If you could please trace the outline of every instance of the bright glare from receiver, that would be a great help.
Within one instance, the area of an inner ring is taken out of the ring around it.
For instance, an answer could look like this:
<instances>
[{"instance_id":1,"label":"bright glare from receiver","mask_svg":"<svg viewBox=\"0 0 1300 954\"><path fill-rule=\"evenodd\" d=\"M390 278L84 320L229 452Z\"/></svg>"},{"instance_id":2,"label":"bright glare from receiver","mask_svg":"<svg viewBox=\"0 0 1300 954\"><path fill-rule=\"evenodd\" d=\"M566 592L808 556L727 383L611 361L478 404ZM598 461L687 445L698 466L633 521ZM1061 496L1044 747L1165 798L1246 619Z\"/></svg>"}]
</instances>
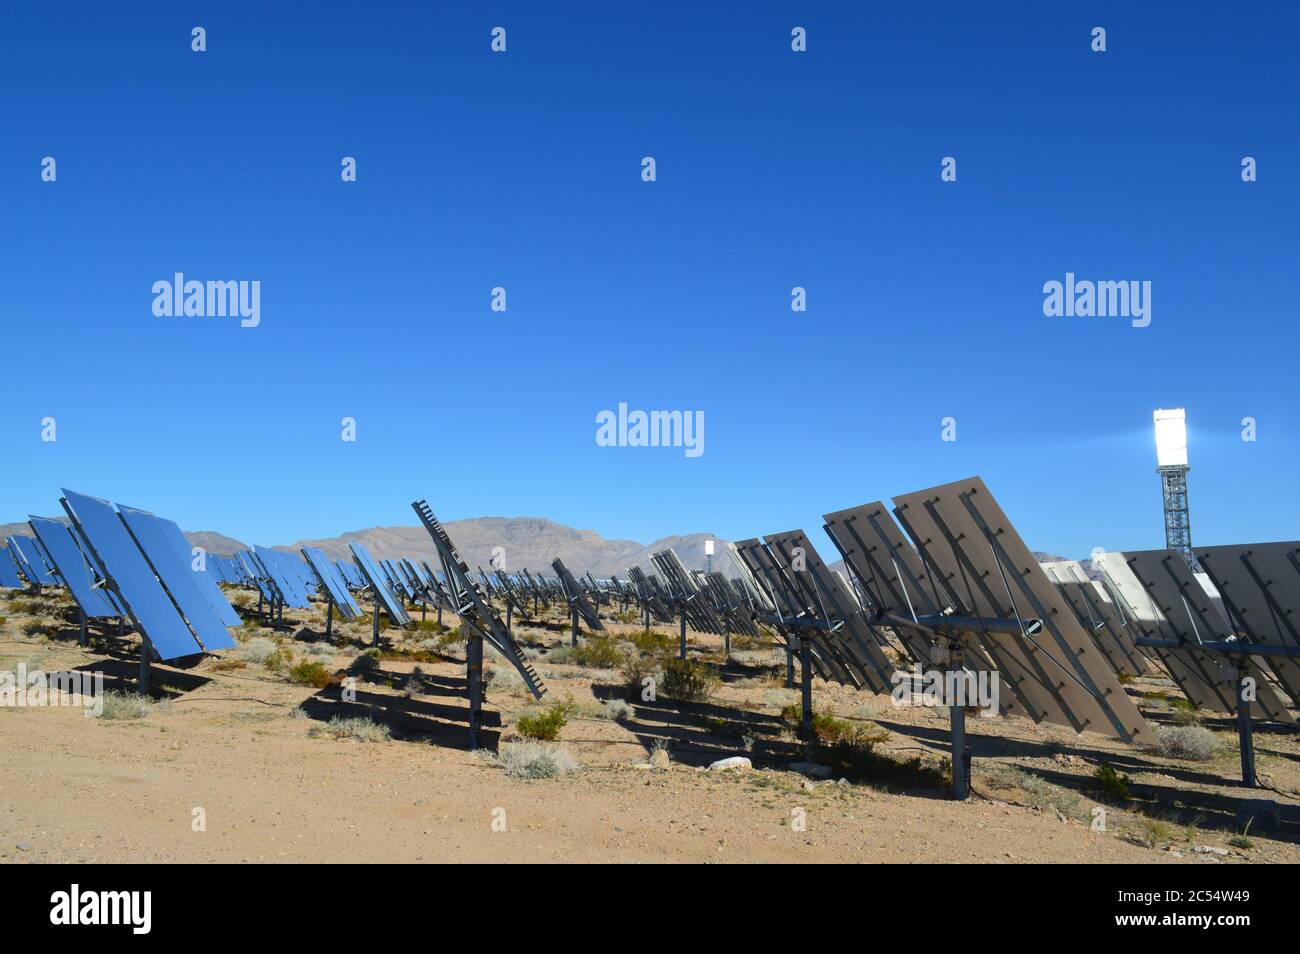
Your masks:
<instances>
[{"instance_id":1,"label":"bright glare from receiver","mask_svg":"<svg viewBox=\"0 0 1300 954\"><path fill-rule=\"evenodd\" d=\"M704 542L705 556L710 556L714 555L714 541L711 539Z\"/></svg>"},{"instance_id":2,"label":"bright glare from receiver","mask_svg":"<svg viewBox=\"0 0 1300 954\"><path fill-rule=\"evenodd\" d=\"M1158 409L1154 411L1154 417L1158 466L1187 466L1188 461L1185 416L1184 408L1175 409Z\"/></svg>"}]
</instances>

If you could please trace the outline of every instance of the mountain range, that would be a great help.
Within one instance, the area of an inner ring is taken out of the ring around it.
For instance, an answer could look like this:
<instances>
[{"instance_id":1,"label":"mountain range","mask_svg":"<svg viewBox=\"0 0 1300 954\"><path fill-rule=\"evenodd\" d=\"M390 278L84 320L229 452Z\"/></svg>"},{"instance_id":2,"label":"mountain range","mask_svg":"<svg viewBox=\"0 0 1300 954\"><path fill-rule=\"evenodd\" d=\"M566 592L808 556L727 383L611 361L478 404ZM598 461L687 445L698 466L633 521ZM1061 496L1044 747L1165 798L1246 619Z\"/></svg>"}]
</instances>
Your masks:
<instances>
[{"instance_id":1,"label":"mountain range","mask_svg":"<svg viewBox=\"0 0 1300 954\"><path fill-rule=\"evenodd\" d=\"M552 575L551 561L558 555L575 574L590 572L599 578L615 574L625 578L629 565L649 569L651 553L671 547L688 569L705 569L708 562L703 545L714 536L704 533L668 536L647 544L626 540L610 540L591 530L576 529L541 517L483 517L449 522L444 525L466 563L472 568L491 568L494 548L500 547L505 569L510 573L526 569L535 574ZM375 559L409 558L427 560L437 569L436 553L423 526L391 526L354 530L332 538L302 540L272 548L296 552L303 546L316 546L335 559L351 559L348 543L355 542L362 544ZM249 545L215 531L186 531L190 545L203 547L209 553L230 554ZM719 540L712 566L729 577L736 573ZM31 535L26 523L0 524L0 539L11 534ZM1034 555L1040 562L1064 558L1035 551ZM842 569L842 560L831 563L831 569Z\"/></svg>"}]
</instances>

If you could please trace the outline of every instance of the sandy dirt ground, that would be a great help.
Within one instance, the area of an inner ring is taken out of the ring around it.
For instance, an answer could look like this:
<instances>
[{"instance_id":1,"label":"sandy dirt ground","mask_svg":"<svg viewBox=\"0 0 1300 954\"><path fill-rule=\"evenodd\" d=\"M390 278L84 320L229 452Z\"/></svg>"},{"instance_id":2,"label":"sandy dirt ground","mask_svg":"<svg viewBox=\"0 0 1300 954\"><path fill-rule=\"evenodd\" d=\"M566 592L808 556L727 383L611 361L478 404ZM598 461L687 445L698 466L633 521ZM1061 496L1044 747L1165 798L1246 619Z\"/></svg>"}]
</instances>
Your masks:
<instances>
[{"instance_id":1,"label":"sandy dirt ground","mask_svg":"<svg viewBox=\"0 0 1300 954\"><path fill-rule=\"evenodd\" d=\"M1099 736L1013 719L970 719L976 762L973 798L957 804L929 780L948 752L947 711L891 704L891 699L816 681L815 710L872 733L872 754L902 768L876 778L811 778L788 767L807 758L783 710L799 697L784 685L784 653L766 640L737 640L727 661L718 638L691 633L691 656L716 665L721 677L705 703L635 702L613 667L574 665L558 617L515 627L550 691L535 703L509 665L489 651L485 743L494 751L518 740L518 720L563 702L569 715L554 745L576 759L578 770L555 778L513 778L499 759L466 749L463 645L430 620L412 630L385 629L381 658L367 653L369 621L334 625L334 643L323 642L323 614L288 610L282 632L249 621L238 633L242 647L180 667L155 666L155 704L138 709L119 698L106 717L88 718L77 708L0 708L0 860L8 862L845 862L966 863L1081 862L1205 864L1300 861L1300 745L1294 732L1259 732L1259 771L1269 790L1251 793L1238 786L1235 737L1227 720L1200 715L1220 747L1209 761L1176 761ZM103 671L108 689L132 691L137 642L92 628L92 646L79 648L68 604L55 593L0 596L0 668ZM1247 795L1273 798L1286 809L1279 831L1241 833L1233 818L1238 802ZM1171 684L1152 677L1128 685L1152 723L1171 725L1179 714ZM330 730L333 717L370 719L388 739L363 742ZM322 689L291 682L294 667L314 660L334 678ZM1129 798L1107 790L1094 775L1103 763L1127 780ZM736 754L752 759L752 771L708 771L705 765ZM612 644L624 652L639 626L611 621Z\"/></svg>"}]
</instances>

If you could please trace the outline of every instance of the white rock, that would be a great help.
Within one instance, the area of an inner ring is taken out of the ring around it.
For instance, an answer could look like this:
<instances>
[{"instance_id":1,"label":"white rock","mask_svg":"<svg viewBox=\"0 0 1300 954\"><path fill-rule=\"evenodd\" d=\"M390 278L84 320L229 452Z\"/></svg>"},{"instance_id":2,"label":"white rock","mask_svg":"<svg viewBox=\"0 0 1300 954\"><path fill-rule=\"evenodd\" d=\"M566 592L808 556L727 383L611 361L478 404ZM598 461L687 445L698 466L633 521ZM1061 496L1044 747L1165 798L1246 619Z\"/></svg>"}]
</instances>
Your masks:
<instances>
[{"instance_id":1,"label":"white rock","mask_svg":"<svg viewBox=\"0 0 1300 954\"><path fill-rule=\"evenodd\" d=\"M748 770L752 768L752 764L749 758L739 756L721 759L713 763L708 766L709 771L738 769L739 770Z\"/></svg>"},{"instance_id":2,"label":"white rock","mask_svg":"<svg viewBox=\"0 0 1300 954\"><path fill-rule=\"evenodd\" d=\"M1225 856L1230 853L1227 849L1204 845L1197 845L1193 850L1198 854L1210 854L1214 855Z\"/></svg>"}]
</instances>

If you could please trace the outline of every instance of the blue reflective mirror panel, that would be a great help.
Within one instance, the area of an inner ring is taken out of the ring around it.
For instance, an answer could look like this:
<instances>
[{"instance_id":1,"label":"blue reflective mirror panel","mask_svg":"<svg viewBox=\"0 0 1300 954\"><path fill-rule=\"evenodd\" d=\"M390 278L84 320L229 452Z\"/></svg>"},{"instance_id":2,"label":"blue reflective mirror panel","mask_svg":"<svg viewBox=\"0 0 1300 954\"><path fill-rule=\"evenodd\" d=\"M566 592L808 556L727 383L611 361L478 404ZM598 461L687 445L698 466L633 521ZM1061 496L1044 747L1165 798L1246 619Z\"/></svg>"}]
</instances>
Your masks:
<instances>
[{"instance_id":1,"label":"blue reflective mirror panel","mask_svg":"<svg viewBox=\"0 0 1300 954\"><path fill-rule=\"evenodd\" d=\"M316 581L304 561L295 554L275 550L269 551L279 567L282 576L293 590L295 597L310 608L310 595L316 588Z\"/></svg>"},{"instance_id":2,"label":"blue reflective mirror panel","mask_svg":"<svg viewBox=\"0 0 1300 954\"><path fill-rule=\"evenodd\" d=\"M82 554L90 565L100 583L99 589L114 608L118 617L126 618L128 615L125 608L111 588L103 584L107 578L106 573L86 541L75 521L70 521L67 525L70 533Z\"/></svg>"},{"instance_id":3,"label":"blue reflective mirror panel","mask_svg":"<svg viewBox=\"0 0 1300 954\"><path fill-rule=\"evenodd\" d=\"M380 562L380 567L388 581L390 590L396 598L400 599L404 596L414 597L413 592L408 593L408 588L400 572L391 560L384 560Z\"/></svg>"},{"instance_id":4,"label":"blue reflective mirror panel","mask_svg":"<svg viewBox=\"0 0 1300 954\"><path fill-rule=\"evenodd\" d=\"M363 545L349 542L349 547L368 585L372 587L394 623L399 626L407 625L410 621L410 617L383 581L383 575Z\"/></svg>"},{"instance_id":5,"label":"blue reflective mirror panel","mask_svg":"<svg viewBox=\"0 0 1300 954\"><path fill-rule=\"evenodd\" d=\"M162 536L169 540L193 578L196 585L224 627L237 627L242 625L242 620L221 591L212 575L205 570L195 570L193 549L177 524L173 521L162 517L154 516ZM215 557L204 554L204 562L210 568Z\"/></svg>"},{"instance_id":6,"label":"blue reflective mirror panel","mask_svg":"<svg viewBox=\"0 0 1300 954\"><path fill-rule=\"evenodd\" d=\"M93 555L103 568L131 616L152 645L153 651L160 660L168 660L201 652L201 647L175 607L119 516L109 502L64 490L63 506L80 530Z\"/></svg>"},{"instance_id":7,"label":"blue reflective mirror panel","mask_svg":"<svg viewBox=\"0 0 1300 954\"><path fill-rule=\"evenodd\" d=\"M42 557L36 548L33 538L15 535L7 538L9 549L17 562L20 570L30 583L37 585L54 585L54 578L46 568Z\"/></svg>"},{"instance_id":8,"label":"blue reflective mirror panel","mask_svg":"<svg viewBox=\"0 0 1300 954\"><path fill-rule=\"evenodd\" d=\"M61 521L31 516L29 525L49 554L73 598L84 615L89 618L113 618L120 615L120 611L108 598L106 590L100 586L97 572L82 552L68 525Z\"/></svg>"},{"instance_id":9,"label":"blue reflective mirror panel","mask_svg":"<svg viewBox=\"0 0 1300 954\"><path fill-rule=\"evenodd\" d=\"M18 574L18 569L9 549L5 547L0 547L0 587L16 589L23 588L23 584Z\"/></svg>"},{"instance_id":10,"label":"blue reflective mirror panel","mask_svg":"<svg viewBox=\"0 0 1300 954\"><path fill-rule=\"evenodd\" d=\"M320 548L310 547L303 547L302 551L307 562L316 573L323 587L345 618L356 619L362 615L362 611L353 598L335 566Z\"/></svg>"},{"instance_id":11,"label":"blue reflective mirror panel","mask_svg":"<svg viewBox=\"0 0 1300 954\"><path fill-rule=\"evenodd\" d=\"M310 602L310 597L318 587L318 582L314 574L302 558L296 554L284 551L271 551L280 564L283 573L303 599Z\"/></svg>"},{"instance_id":12,"label":"blue reflective mirror panel","mask_svg":"<svg viewBox=\"0 0 1300 954\"><path fill-rule=\"evenodd\" d=\"M286 606L302 609L310 609L310 604L305 594L295 580L286 574L284 565L273 552L263 547L255 546L253 552L271 582L281 595Z\"/></svg>"},{"instance_id":13,"label":"blue reflective mirror panel","mask_svg":"<svg viewBox=\"0 0 1300 954\"><path fill-rule=\"evenodd\" d=\"M45 566L58 583L63 582L56 563L38 535L32 538L33 546L43 561Z\"/></svg>"},{"instance_id":14,"label":"blue reflective mirror panel","mask_svg":"<svg viewBox=\"0 0 1300 954\"><path fill-rule=\"evenodd\" d=\"M135 508L119 505L118 510L122 520L175 603L179 608L204 649L210 651L233 648L237 644L199 587L196 574L191 571L187 548L179 551L155 515Z\"/></svg>"}]
</instances>

